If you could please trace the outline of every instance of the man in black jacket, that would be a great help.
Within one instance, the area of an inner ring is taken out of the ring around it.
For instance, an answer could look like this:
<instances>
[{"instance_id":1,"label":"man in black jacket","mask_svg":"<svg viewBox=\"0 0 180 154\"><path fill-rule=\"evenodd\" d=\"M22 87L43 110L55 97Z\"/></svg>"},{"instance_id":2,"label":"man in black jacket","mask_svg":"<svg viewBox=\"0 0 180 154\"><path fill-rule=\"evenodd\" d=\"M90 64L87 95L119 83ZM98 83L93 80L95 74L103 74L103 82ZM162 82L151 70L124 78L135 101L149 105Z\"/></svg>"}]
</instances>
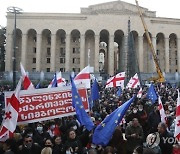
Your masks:
<instances>
[{"instance_id":1,"label":"man in black jacket","mask_svg":"<svg viewBox=\"0 0 180 154\"><path fill-rule=\"evenodd\" d=\"M158 128L157 128L160 135L160 143L159 145L161 149L162 154L172 154L173 146L175 140L173 136L167 131L167 127L166 124L161 122L160 124L159 122Z\"/></svg>"}]
</instances>

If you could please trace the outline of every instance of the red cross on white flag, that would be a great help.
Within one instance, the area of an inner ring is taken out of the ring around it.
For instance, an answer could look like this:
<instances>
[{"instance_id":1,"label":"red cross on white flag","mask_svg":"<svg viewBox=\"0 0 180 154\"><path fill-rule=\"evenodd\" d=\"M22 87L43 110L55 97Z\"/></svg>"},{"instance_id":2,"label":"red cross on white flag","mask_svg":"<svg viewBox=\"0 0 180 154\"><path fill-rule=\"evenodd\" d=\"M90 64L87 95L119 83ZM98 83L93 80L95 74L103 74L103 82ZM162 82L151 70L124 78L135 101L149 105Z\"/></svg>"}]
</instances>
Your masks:
<instances>
[{"instance_id":1,"label":"red cross on white flag","mask_svg":"<svg viewBox=\"0 0 180 154\"><path fill-rule=\"evenodd\" d=\"M161 118L161 122L166 123L167 123L167 119L163 105L161 100L160 95L158 99L159 106L159 110Z\"/></svg>"},{"instance_id":2,"label":"red cross on white flag","mask_svg":"<svg viewBox=\"0 0 180 154\"><path fill-rule=\"evenodd\" d=\"M30 90L35 89L34 86L27 75L24 68L22 64L20 63L21 72L23 79L23 86L24 90L29 90L32 89Z\"/></svg>"},{"instance_id":3,"label":"red cross on white flag","mask_svg":"<svg viewBox=\"0 0 180 154\"><path fill-rule=\"evenodd\" d=\"M80 84L84 84L86 88L90 88L90 66L86 66L83 70L80 70L82 71L78 73L74 79L74 83L77 85Z\"/></svg>"},{"instance_id":4,"label":"red cross on white flag","mask_svg":"<svg viewBox=\"0 0 180 154\"><path fill-rule=\"evenodd\" d=\"M5 116L3 120L2 125L0 132L0 141L8 139L10 135L11 134L15 131L17 123L19 107L19 93L21 89L22 78L21 77L16 88L14 92L11 97L10 101L5 108Z\"/></svg>"},{"instance_id":5,"label":"red cross on white flag","mask_svg":"<svg viewBox=\"0 0 180 154\"><path fill-rule=\"evenodd\" d=\"M178 89L178 92L177 104L176 113L175 126L175 130L174 137L176 137L179 141L180 139L180 94Z\"/></svg>"},{"instance_id":6,"label":"red cross on white flag","mask_svg":"<svg viewBox=\"0 0 180 154\"><path fill-rule=\"evenodd\" d=\"M122 88L120 89L124 89L124 84L125 76L125 72L121 72L112 77L108 79L106 83L106 87L104 88L118 87L118 86Z\"/></svg>"},{"instance_id":7,"label":"red cross on white flag","mask_svg":"<svg viewBox=\"0 0 180 154\"><path fill-rule=\"evenodd\" d=\"M126 87L127 88L137 88L140 84L139 77L138 79L138 74L136 73L129 81L129 82Z\"/></svg>"},{"instance_id":8,"label":"red cross on white flag","mask_svg":"<svg viewBox=\"0 0 180 154\"><path fill-rule=\"evenodd\" d=\"M137 98L141 98L142 96L142 91L143 93L142 88L142 86L138 92L137 97Z\"/></svg>"}]
</instances>

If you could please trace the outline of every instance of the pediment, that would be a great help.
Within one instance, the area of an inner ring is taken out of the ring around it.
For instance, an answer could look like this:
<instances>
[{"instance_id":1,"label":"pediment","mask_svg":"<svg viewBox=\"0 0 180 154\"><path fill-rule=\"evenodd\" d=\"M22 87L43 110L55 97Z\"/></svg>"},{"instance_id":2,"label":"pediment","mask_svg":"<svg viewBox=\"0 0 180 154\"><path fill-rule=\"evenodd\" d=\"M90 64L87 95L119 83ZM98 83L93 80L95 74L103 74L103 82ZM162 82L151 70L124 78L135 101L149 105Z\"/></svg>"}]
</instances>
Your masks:
<instances>
[{"instance_id":1,"label":"pediment","mask_svg":"<svg viewBox=\"0 0 180 154\"><path fill-rule=\"evenodd\" d=\"M84 14L137 14L138 12L136 5L125 2L119 0L117 1L116 1L104 3L93 5L91 5L87 8L81 8L81 13ZM146 8L141 7L141 9L144 15L149 16L154 16L152 17L156 16L156 13L154 11L150 11Z\"/></svg>"}]
</instances>

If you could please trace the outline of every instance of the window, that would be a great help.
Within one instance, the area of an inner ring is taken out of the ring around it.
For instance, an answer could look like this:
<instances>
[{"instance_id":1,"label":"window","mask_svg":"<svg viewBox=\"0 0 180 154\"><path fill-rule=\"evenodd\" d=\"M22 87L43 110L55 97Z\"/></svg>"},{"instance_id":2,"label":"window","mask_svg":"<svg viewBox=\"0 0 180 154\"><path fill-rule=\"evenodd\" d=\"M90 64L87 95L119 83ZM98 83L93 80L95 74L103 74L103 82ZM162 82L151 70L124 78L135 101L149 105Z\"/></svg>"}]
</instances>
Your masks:
<instances>
[{"instance_id":1,"label":"window","mask_svg":"<svg viewBox=\"0 0 180 154\"><path fill-rule=\"evenodd\" d=\"M159 50L156 50L156 55L159 55Z\"/></svg>"},{"instance_id":2,"label":"window","mask_svg":"<svg viewBox=\"0 0 180 154\"><path fill-rule=\"evenodd\" d=\"M178 60L176 60L176 65L178 65Z\"/></svg>"},{"instance_id":3,"label":"window","mask_svg":"<svg viewBox=\"0 0 180 154\"><path fill-rule=\"evenodd\" d=\"M60 57L65 57L65 48L60 48Z\"/></svg>"},{"instance_id":4,"label":"window","mask_svg":"<svg viewBox=\"0 0 180 154\"><path fill-rule=\"evenodd\" d=\"M33 47L33 53L36 53L36 47Z\"/></svg>"},{"instance_id":5,"label":"window","mask_svg":"<svg viewBox=\"0 0 180 154\"><path fill-rule=\"evenodd\" d=\"M35 72L36 70L36 68L32 68L32 72Z\"/></svg>"},{"instance_id":6,"label":"window","mask_svg":"<svg viewBox=\"0 0 180 154\"><path fill-rule=\"evenodd\" d=\"M80 53L80 48L73 48L73 53Z\"/></svg>"},{"instance_id":7,"label":"window","mask_svg":"<svg viewBox=\"0 0 180 154\"><path fill-rule=\"evenodd\" d=\"M60 58L60 63L65 63L65 58Z\"/></svg>"},{"instance_id":8,"label":"window","mask_svg":"<svg viewBox=\"0 0 180 154\"><path fill-rule=\"evenodd\" d=\"M47 58L47 63L50 63L50 58Z\"/></svg>"},{"instance_id":9,"label":"window","mask_svg":"<svg viewBox=\"0 0 180 154\"><path fill-rule=\"evenodd\" d=\"M76 72L80 72L80 68L72 68L72 71Z\"/></svg>"},{"instance_id":10,"label":"window","mask_svg":"<svg viewBox=\"0 0 180 154\"><path fill-rule=\"evenodd\" d=\"M33 58L33 63L36 63L36 58Z\"/></svg>"},{"instance_id":11,"label":"window","mask_svg":"<svg viewBox=\"0 0 180 154\"><path fill-rule=\"evenodd\" d=\"M49 44L50 46L51 42L51 37L49 35L47 38L47 44Z\"/></svg>"},{"instance_id":12,"label":"window","mask_svg":"<svg viewBox=\"0 0 180 154\"><path fill-rule=\"evenodd\" d=\"M80 58L73 58L73 64L80 64Z\"/></svg>"},{"instance_id":13,"label":"window","mask_svg":"<svg viewBox=\"0 0 180 154\"><path fill-rule=\"evenodd\" d=\"M62 72L65 72L65 68L60 68L61 73Z\"/></svg>"},{"instance_id":14,"label":"window","mask_svg":"<svg viewBox=\"0 0 180 154\"><path fill-rule=\"evenodd\" d=\"M37 41L37 37L35 37L37 36L33 37L33 41L36 42Z\"/></svg>"},{"instance_id":15,"label":"window","mask_svg":"<svg viewBox=\"0 0 180 154\"><path fill-rule=\"evenodd\" d=\"M65 42L65 37L61 37L60 40L61 44L64 44Z\"/></svg>"},{"instance_id":16,"label":"window","mask_svg":"<svg viewBox=\"0 0 180 154\"><path fill-rule=\"evenodd\" d=\"M51 55L51 51L49 47L47 49L47 56L50 56Z\"/></svg>"},{"instance_id":17,"label":"window","mask_svg":"<svg viewBox=\"0 0 180 154\"><path fill-rule=\"evenodd\" d=\"M175 50L175 57L177 57L177 50Z\"/></svg>"},{"instance_id":18,"label":"window","mask_svg":"<svg viewBox=\"0 0 180 154\"><path fill-rule=\"evenodd\" d=\"M50 72L50 68L46 68L46 71L49 72Z\"/></svg>"}]
</instances>

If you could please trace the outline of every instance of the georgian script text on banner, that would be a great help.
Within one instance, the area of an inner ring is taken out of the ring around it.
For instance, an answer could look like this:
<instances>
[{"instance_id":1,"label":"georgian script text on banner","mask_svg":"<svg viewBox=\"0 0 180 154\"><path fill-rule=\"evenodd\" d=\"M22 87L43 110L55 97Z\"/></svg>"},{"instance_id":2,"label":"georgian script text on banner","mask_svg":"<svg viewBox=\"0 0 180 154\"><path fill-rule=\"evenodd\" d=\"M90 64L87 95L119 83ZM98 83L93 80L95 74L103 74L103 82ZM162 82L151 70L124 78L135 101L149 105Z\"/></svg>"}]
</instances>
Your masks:
<instances>
[{"instance_id":1,"label":"georgian script text on banner","mask_svg":"<svg viewBox=\"0 0 180 154\"><path fill-rule=\"evenodd\" d=\"M65 87L61 88L57 87L58 88L48 88L33 90L22 90L20 93L20 105L18 119L18 124L22 124L35 122L53 119L75 114L75 110L72 106L72 98L71 87ZM84 107L86 111L89 111L87 92L85 88L79 88L78 90L83 102ZM6 92L5 94L6 106L10 99L12 92Z\"/></svg>"}]
</instances>

